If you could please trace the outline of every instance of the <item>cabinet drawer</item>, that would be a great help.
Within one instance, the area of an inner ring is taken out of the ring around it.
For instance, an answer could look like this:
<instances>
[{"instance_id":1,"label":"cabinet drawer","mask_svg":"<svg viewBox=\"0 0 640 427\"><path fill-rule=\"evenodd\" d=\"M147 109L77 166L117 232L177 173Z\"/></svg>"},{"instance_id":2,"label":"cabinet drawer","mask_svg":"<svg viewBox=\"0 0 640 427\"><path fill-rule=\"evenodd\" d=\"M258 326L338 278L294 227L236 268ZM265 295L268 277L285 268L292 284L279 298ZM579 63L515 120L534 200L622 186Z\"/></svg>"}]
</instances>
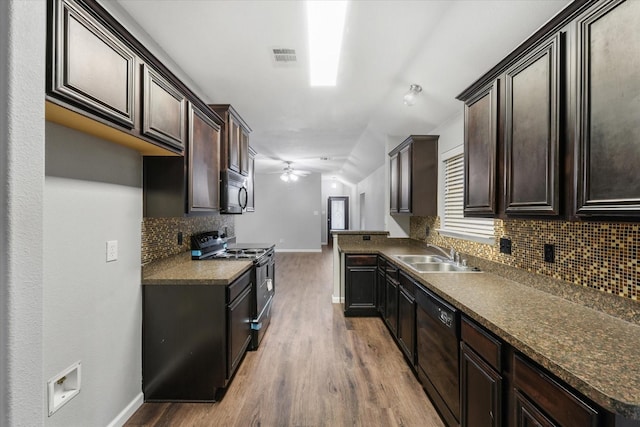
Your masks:
<instances>
[{"instance_id":1,"label":"cabinet drawer","mask_svg":"<svg viewBox=\"0 0 640 427\"><path fill-rule=\"evenodd\" d=\"M461 324L461 339L465 342L490 365L499 372L501 371L501 360L502 346L501 342L482 329L478 326L472 323L467 319L463 317Z\"/></svg>"},{"instance_id":2,"label":"cabinet drawer","mask_svg":"<svg viewBox=\"0 0 640 427\"><path fill-rule=\"evenodd\" d=\"M415 298L416 288L416 282L403 272L400 272L399 278L400 280L400 284L407 294L413 298Z\"/></svg>"},{"instance_id":3,"label":"cabinet drawer","mask_svg":"<svg viewBox=\"0 0 640 427\"><path fill-rule=\"evenodd\" d=\"M377 255L346 255L346 266L377 266Z\"/></svg>"},{"instance_id":4,"label":"cabinet drawer","mask_svg":"<svg viewBox=\"0 0 640 427\"><path fill-rule=\"evenodd\" d=\"M547 374L527 361L521 355L515 355L513 369L514 373L513 377L515 389L521 391L542 410L558 424L564 426L584 426L597 427L599 418L598 412L585 402Z\"/></svg>"},{"instance_id":5,"label":"cabinet drawer","mask_svg":"<svg viewBox=\"0 0 640 427\"><path fill-rule=\"evenodd\" d=\"M227 303L233 302L236 297L241 294L246 287L251 284L251 268L244 273L236 280L228 286L228 291L227 295L228 295Z\"/></svg>"}]
</instances>

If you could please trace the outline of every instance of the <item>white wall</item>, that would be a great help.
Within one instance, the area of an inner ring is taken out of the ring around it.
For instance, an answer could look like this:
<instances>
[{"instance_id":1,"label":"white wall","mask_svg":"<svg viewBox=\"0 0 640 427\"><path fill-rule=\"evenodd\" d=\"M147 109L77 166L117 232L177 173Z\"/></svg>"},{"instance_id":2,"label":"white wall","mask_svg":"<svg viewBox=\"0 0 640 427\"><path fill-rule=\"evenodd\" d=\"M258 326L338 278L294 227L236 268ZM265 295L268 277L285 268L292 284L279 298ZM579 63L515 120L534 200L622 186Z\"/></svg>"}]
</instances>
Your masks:
<instances>
[{"instance_id":1,"label":"white wall","mask_svg":"<svg viewBox=\"0 0 640 427\"><path fill-rule=\"evenodd\" d=\"M388 186L385 174L388 162L386 162L366 178L357 184L357 196L358 204L360 204L361 194L364 193L365 197L365 203L363 215L365 222L365 229L370 230L386 230L385 223L385 214L388 210L388 198L384 198L388 191ZM359 205L359 209L362 211L363 207Z\"/></svg>"},{"instance_id":2,"label":"white wall","mask_svg":"<svg viewBox=\"0 0 640 427\"><path fill-rule=\"evenodd\" d=\"M141 401L141 272L140 261L142 206L142 159L139 153L56 124L46 123L46 168L44 202L44 371L47 380L78 360L82 360L82 389L77 396L46 420L45 426L106 426L131 402ZM106 263L106 240L118 240L118 261Z\"/></svg>"},{"instance_id":3,"label":"white wall","mask_svg":"<svg viewBox=\"0 0 640 427\"><path fill-rule=\"evenodd\" d=\"M286 183L281 180L279 174L255 174L255 212L236 216L235 226L237 242L276 243L276 250L285 251L321 251L321 178L320 174L315 173L299 179L296 183Z\"/></svg>"},{"instance_id":4,"label":"white wall","mask_svg":"<svg viewBox=\"0 0 640 427\"><path fill-rule=\"evenodd\" d=\"M346 184L339 180L328 177L323 177L321 180L321 196L320 200L321 212L321 244L325 246L328 242L328 222L327 220L328 198L335 196L345 196L349 197L349 229L357 229L358 223L356 213L358 208L357 203L353 196L353 186Z\"/></svg>"},{"instance_id":5,"label":"white wall","mask_svg":"<svg viewBox=\"0 0 640 427\"><path fill-rule=\"evenodd\" d=\"M0 104L0 203L2 214L0 226L0 426L16 426L35 427L44 425L44 386L42 360L43 326L43 293L42 288L43 266L43 252L41 246L44 155L44 105L46 4L44 0L37 1L3 0L0 4Z\"/></svg>"}]
</instances>

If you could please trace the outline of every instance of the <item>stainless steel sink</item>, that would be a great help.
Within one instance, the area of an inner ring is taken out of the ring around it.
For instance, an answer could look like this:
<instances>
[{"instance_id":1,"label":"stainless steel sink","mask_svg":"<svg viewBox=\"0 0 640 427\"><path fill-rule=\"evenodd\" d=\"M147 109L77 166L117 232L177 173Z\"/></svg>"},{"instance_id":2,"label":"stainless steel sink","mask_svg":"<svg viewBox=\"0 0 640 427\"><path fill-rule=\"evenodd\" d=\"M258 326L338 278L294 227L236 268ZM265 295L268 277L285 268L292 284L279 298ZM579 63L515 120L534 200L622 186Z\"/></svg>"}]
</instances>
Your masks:
<instances>
[{"instance_id":1,"label":"stainless steel sink","mask_svg":"<svg viewBox=\"0 0 640 427\"><path fill-rule=\"evenodd\" d=\"M430 255L396 255L395 257L404 264L416 271L420 273L453 272L480 272L479 268L456 264L452 261L442 256Z\"/></svg>"},{"instance_id":2,"label":"stainless steel sink","mask_svg":"<svg viewBox=\"0 0 640 427\"><path fill-rule=\"evenodd\" d=\"M396 255L395 257L402 262L407 264L422 263L442 263L446 261L445 257L430 255Z\"/></svg>"},{"instance_id":3,"label":"stainless steel sink","mask_svg":"<svg viewBox=\"0 0 640 427\"><path fill-rule=\"evenodd\" d=\"M445 262L440 262L438 263L434 262L428 263L417 263L407 264L412 268L421 273L434 272L478 272L479 270L473 267L457 265L451 263Z\"/></svg>"}]
</instances>

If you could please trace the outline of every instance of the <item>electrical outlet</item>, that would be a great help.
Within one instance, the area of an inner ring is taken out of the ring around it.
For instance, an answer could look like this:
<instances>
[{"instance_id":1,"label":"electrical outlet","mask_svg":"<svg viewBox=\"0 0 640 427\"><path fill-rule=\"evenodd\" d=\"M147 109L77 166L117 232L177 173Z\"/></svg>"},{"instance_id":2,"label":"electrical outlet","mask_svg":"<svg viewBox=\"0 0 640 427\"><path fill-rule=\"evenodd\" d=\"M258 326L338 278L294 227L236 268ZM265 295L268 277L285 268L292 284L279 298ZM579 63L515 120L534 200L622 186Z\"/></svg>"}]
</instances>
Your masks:
<instances>
[{"instance_id":1,"label":"electrical outlet","mask_svg":"<svg viewBox=\"0 0 640 427\"><path fill-rule=\"evenodd\" d=\"M109 262L116 261L118 257L118 241L116 240L106 241L106 261Z\"/></svg>"},{"instance_id":2,"label":"electrical outlet","mask_svg":"<svg viewBox=\"0 0 640 427\"><path fill-rule=\"evenodd\" d=\"M183 234L182 232L178 232L177 235L177 243L179 246L183 244Z\"/></svg>"},{"instance_id":3,"label":"electrical outlet","mask_svg":"<svg viewBox=\"0 0 640 427\"><path fill-rule=\"evenodd\" d=\"M371 238L371 236L369 235L363 235L362 237L364 241L369 241Z\"/></svg>"},{"instance_id":4,"label":"electrical outlet","mask_svg":"<svg viewBox=\"0 0 640 427\"><path fill-rule=\"evenodd\" d=\"M507 238L500 238L500 252L506 254L511 255L512 251L511 239Z\"/></svg>"},{"instance_id":5,"label":"electrical outlet","mask_svg":"<svg viewBox=\"0 0 640 427\"><path fill-rule=\"evenodd\" d=\"M553 244L545 244L544 247L544 260L545 262L554 263L555 261L555 248Z\"/></svg>"}]
</instances>

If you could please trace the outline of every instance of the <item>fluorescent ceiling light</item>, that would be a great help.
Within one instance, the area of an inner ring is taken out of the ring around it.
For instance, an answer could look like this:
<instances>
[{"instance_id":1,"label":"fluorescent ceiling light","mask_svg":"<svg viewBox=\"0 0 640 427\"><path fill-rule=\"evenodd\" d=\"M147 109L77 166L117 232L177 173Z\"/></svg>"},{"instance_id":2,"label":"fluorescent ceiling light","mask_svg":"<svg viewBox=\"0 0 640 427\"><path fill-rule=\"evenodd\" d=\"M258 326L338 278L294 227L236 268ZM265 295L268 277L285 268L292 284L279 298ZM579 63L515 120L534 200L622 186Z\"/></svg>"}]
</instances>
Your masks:
<instances>
[{"instance_id":1,"label":"fluorescent ceiling light","mask_svg":"<svg viewBox=\"0 0 640 427\"><path fill-rule=\"evenodd\" d=\"M335 86L336 82L346 14L347 1L340 1L308 0L307 5L307 16L310 58L310 86Z\"/></svg>"}]
</instances>

